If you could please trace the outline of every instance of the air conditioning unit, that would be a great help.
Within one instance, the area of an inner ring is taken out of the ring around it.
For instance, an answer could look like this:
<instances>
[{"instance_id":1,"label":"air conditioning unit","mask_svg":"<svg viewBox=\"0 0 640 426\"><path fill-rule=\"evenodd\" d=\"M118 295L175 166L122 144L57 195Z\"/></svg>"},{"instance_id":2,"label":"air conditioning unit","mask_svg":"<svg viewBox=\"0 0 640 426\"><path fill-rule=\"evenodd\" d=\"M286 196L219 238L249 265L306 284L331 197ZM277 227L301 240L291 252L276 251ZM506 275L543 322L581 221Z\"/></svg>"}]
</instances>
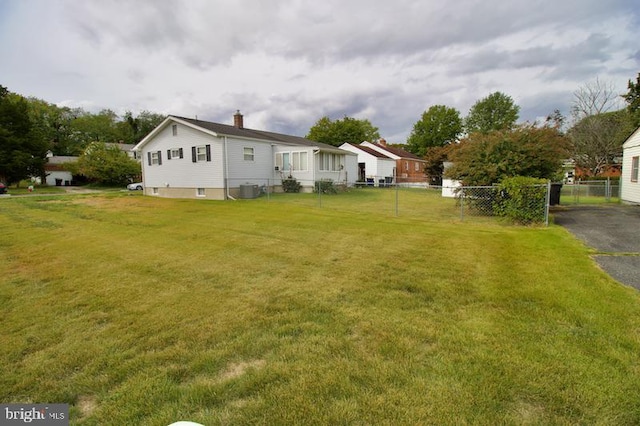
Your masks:
<instances>
[{"instance_id":1,"label":"air conditioning unit","mask_svg":"<svg viewBox=\"0 0 640 426\"><path fill-rule=\"evenodd\" d=\"M260 189L258 185L256 184L247 184L245 185L240 185L240 191L239 198L244 199L252 199L257 198L260 194Z\"/></svg>"}]
</instances>

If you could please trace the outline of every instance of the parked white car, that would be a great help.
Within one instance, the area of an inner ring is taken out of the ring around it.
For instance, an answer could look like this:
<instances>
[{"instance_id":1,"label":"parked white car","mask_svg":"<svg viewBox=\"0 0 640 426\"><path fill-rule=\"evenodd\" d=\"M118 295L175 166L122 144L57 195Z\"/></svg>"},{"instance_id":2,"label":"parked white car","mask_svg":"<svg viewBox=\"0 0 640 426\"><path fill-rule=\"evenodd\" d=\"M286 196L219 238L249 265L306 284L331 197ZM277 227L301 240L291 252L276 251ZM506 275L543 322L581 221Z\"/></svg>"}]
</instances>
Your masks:
<instances>
[{"instance_id":1,"label":"parked white car","mask_svg":"<svg viewBox=\"0 0 640 426\"><path fill-rule=\"evenodd\" d=\"M143 183L141 182L137 182L135 183L131 183L127 185L127 189L130 190L143 190Z\"/></svg>"}]
</instances>

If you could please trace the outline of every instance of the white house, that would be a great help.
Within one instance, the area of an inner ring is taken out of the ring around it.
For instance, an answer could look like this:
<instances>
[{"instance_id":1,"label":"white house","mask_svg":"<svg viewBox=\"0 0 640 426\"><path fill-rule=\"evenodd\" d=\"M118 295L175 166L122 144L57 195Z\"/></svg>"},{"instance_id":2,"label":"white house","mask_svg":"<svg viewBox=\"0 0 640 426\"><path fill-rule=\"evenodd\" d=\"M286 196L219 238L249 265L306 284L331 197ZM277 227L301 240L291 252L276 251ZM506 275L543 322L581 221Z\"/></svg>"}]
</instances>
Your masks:
<instances>
[{"instance_id":1,"label":"white house","mask_svg":"<svg viewBox=\"0 0 640 426\"><path fill-rule=\"evenodd\" d=\"M640 147L640 127L623 143L623 163L622 167L620 196L621 200L628 203L640 204L640 192L639 171Z\"/></svg>"},{"instance_id":2,"label":"white house","mask_svg":"<svg viewBox=\"0 0 640 426\"><path fill-rule=\"evenodd\" d=\"M427 180L425 173L426 161L411 153L397 147L389 146L384 139L380 139L377 143L373 143L366 141L359 145L370 148L391 158L396 161L396 181L400 183L409 183L426 184Z\"/></svg>"},{"instance_id":3,"label":"white house","mask_svg":"<svg viewBox=\"0 0 640 426\"><path fill-rule=\"evenodd\" d=\"M49 150L46 155L47 159L47 163L45 163L44 168L46 178L46 184L50 186L67 186L71 185L73 177L71 172L67 168L65 164L77 162L79 157L71 156L56 156Z\"/></svg>"},{"instance_id":4,"label":"white house","mask_svg":"<svg viewBox=\"0 0 640 426\"><path fill-rule=\"evenodd\" d=\"M388 183L392 182L396 172L396 160L384 154L364 145L357 145L345 143L339 147L344 150L357 154L358 168L357 180L363 182L368 182L377 186L379 182Z\"/></svg>"},{"instance_id":5,"label":"white house","mask_svg":"<svg viewBox=\"0 0 640 426\"><path fill-rule=\"evenodd\" d=\"M251 187L268 187L276 191L281 189L282 180L293 176L302 186L304 191L312 191L315 181L330 180L338 184L354 184L357 176L357 155L338 148L299 137L245 128L243 124L243 117L239 111L234 115L234 126L175 116L170 116L133 148L142 157L142 172L145 194L175 198L196 198L219 199L236 198L246 193L245 189Z\"/></svg>"}]
</instances>

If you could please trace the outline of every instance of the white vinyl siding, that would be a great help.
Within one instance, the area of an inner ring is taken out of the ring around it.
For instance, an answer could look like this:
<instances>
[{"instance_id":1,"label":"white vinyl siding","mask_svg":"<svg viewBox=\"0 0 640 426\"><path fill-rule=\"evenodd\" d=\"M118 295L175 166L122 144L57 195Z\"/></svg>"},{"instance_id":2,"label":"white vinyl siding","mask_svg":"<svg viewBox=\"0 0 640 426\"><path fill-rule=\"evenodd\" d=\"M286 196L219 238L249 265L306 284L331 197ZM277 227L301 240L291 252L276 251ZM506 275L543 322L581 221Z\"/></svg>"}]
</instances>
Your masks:
<instances>
[{"instance_id":1,"label":"white vinyl siding","mask_svg":"<svg viewBox=\"0 0 640 426\"><path fill-rule=\"evenodd\" d=\"M640 204L640 127L627 139L623 146L623 163L621 181L620 197L622 201Z\"/></svg>"},{"instance_id":2,"label":"white vinyl siding","mask_svg":"<svg viewBox=\"0 0 640 426\"><path fill-rule=\"evenodd\" d=\"M254 157L255 153L254 152L254 148L248 147L244 147L243 149L243 153L244 161L254 161Z\"/></svg>"},{"instance_id":3,"label":"white vinyl siding","mask_svg":"<svg viewBox=\"0 0 640 426\"><path fill-rule=\"evenodd\" d=\"M144 162L143 175L145 186L149 188L150 193L155 186L162 192L168 185L172 190L176 188L192 188L190 194L195 194L196 188L224 188L224 172L221 161L224 157L224 145L222 140L192 128L178 124L179 130L178 137L173 137L171 122L149 142L143 149ZM206 156L206 145L210 146L211 162L193 162L192 155L192 148L200 146L205 147ZM147 159L151 152L162 152L162 166L155 165L149 166ZM182 160L179 155L168 160L168 152L182 149Z\"/></svg>"}]
</instances>

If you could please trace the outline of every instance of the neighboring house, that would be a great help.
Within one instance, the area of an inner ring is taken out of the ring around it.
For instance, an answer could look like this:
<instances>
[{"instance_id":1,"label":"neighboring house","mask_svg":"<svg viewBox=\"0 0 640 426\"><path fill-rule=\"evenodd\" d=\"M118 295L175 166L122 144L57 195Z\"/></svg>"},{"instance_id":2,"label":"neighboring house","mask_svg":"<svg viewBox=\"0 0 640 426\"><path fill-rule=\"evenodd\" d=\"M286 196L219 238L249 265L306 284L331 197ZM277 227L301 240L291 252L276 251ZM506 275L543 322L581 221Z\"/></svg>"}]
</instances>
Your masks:
<instances>
[{"instance_id":1,"label":"neighboring house","mask_svg":"<svg viewBox=\"0 0 640 426\"><path fill-rule=\"evenodd\" d=\"M378 143L362 142L361 145L374 149L378 152L382 153L396 161L396 174L397 182L414 183L427 183L427 178L425 171L427 162L416 155L399 148L388 146L384 139L380 139Z\"/></svg>"},{"instance_id":2,"label":"neighboring house","mask_svg":"<svg viewBox=\"0 0 640 426\"><path fill-rule=\"evenodd\" d=\"M623 163L622 168L620 196L621 200L628 203L640 204L640 185L639 176L640 148L640 127L623 143Z\"/></svg>"},{"instance_id":3,"label":"neighboring house","mask_svg":"<svg viewBox=\"0 0 640 426\"><path fill-rule=\"evenodd\" d=\"M47 163L44 165L46 184L50 186L67 186L72 185L73 180L72 173L66 169L66 164L78 161L78 157L72 156L55 156L50 150L47 154Z\"/></svg>"},{"instance_id":4,"label":"neighboring house","mask_svg":"<svg viewBox=\"0 0 640 426\"><path fill-rule=\"evenodd\" d=\"M239 111L234 115L234 126L175 116L170 116L133 148L142 157L142 172L145 194L175 198L204 198L221 200L229 198L246 197L246 188L267 187L275 191L282 190L282 180L292 176L302 185L304 191L312 191L316 180L331 180L339 184L354 184L357 176L357 156L339 148L299 137L245 128L243 124L243 117Z\"/></svg>"},{"instance_id":5,"label":"neighboring house","mask_svg":"<svg viewBox=\"0 0 640 426\"><path fill-rule=\"evenodd\" d=\"M357 145L345 143L339 147L344 150L357 154L358 170L357 181L364 182L377 186L381 183L385 184L392 183L395 176L396 168L396 161L388 156L369 147L362 145Z\"/></svg>"},{"instance_id":6,"label":"neighboring house","mask_svg":"<svg viewBox=\"0 0 640 426\"><path fill-rule=\"evenodd\" d=\"M134 151L135 146L134 144L116 143L106 143L105 145L108 147L116 147L127 154L130 158L140 160L140 159L137 155L137 151Z\"/></svg>"}]
</instances>

